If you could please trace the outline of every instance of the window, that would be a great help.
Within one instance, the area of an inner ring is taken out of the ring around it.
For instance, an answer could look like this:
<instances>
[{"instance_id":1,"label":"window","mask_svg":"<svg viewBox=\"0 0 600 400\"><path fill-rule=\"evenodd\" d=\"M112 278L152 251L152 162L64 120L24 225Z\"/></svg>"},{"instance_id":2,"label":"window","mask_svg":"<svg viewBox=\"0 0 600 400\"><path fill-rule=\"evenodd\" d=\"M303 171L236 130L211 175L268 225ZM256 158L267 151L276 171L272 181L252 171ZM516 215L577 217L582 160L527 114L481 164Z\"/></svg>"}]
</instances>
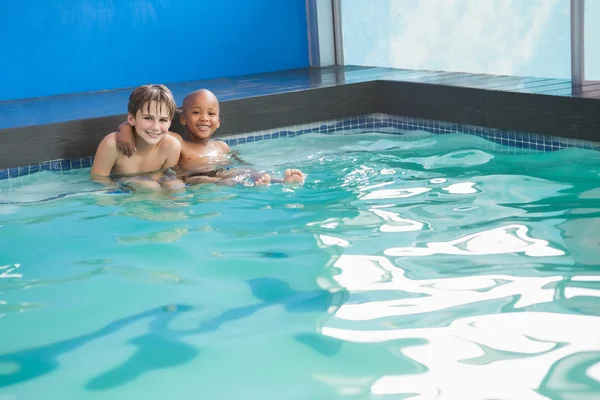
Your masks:
<instances>
[{"instance_id":1,"label":"window","mask_svg":"<svg viewBox=\"0 0 600 400\"><path fill-rule=\"evenodd\" d=\"M583 54L584 60L584 80L590 81L600 81L600 24L597 22L600 18L600 0L585 0L584 15L584 50Z\"/></svg>"},{"instance_id":2,"label":"window","mask_svg":"<svg viewBox=\"0 0 600 400\"><path fill-rule=\"evenodd\" d=\"M346 65L358 65L412 69L558 78L571 79L570 4L570 0L378 0L371 1L357 0L341 0L344 60ZM594 0L595 6L600 12L600 1ZM600 73L600 57L595 62ZM593 37L600 38L597 31Z\"/></svg>"}]
</instances>

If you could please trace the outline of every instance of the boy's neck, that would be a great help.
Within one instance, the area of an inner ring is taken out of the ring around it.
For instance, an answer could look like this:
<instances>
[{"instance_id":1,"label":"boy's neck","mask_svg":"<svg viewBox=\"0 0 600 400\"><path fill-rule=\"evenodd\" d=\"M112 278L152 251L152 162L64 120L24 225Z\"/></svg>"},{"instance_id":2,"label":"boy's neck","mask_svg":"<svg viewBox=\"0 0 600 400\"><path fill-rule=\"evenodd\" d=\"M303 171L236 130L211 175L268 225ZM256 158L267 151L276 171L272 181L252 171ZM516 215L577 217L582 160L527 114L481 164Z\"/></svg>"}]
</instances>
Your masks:
<instances>
[{"instance_id":1,"label":"boy's neck","mask_svg":"<svg viewBox=\"0 0 600 400\"><path fill-rule=\"evenodd\" d=\"M205 139L199 139L188 133L187 134L188 141L192 142L192 143L205 146L210 142L211 138Z\"/></svg>"}]
</instances>

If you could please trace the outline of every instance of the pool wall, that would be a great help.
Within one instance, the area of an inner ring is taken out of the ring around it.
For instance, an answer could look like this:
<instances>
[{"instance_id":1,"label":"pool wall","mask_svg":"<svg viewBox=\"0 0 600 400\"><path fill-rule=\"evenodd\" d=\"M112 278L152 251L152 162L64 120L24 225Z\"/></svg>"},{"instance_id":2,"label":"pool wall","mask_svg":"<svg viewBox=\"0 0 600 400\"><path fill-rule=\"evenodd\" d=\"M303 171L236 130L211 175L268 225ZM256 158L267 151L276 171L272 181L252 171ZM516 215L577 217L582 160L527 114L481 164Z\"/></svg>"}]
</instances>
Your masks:
<instances>
[{"instance_id":1,"label":"pool wall","mask_svg":"<svg viewBox=\"0 0 600 400\"><path fill-rule=\"evenodd\" d=\"M376 113L367 115L361 115L345 118L264 130L219 137L233 147L240 144L268 140L297 137L306 134L324 134L345 133L364 130L373 131L389 134L410 134L410 131L423 131L439 134L460 133L478 136L490 142L485 147L497 151L508 151L515 153L548 152L570 147L575 147L593 150L600 150L600 143L554 136L497 129L410 117ZM0 170L0 180L17 178L41 171L52 171L57 172L90 167L94 157L83 157L81 158L52 160L30 165Z\"/></svg>"},{"instance_id":2,"label":"pool wall","mask_svg":"<svg viewBox=\"0 0 600 400\"><path fill-rule=\"evenodd\" d=\"M215 138L264 131L274 132L285 127L347 119L379 113L419 120L442 121L450 126L475 126L488 137L510 145L522 143L551 150L578 143L593 149L598 146L587 142L600 142L600 100L583 97L574 89L572 95L551 95L531 93L532 90L546 90L550 87L565 86L550 80L539 80L528 78L484 76L478 75L352 67L311 68L238 77L234 79L220 79L176 85L176 97L180 105L184 94L201 87L209 87L221 100L221 126ZM4 109L6 117L0 118L0 168L5 176L18 176L32 170L48 168L46 160L68 160L54 165L62 170L79 165L87 165L101 139L126 119L126 114L114 112L125 108L129 91L122 90L93 95L47 101L15 102ZM45 124L31 118L29 113L37 111L61 121ZM73 120L79 106L90 117ZM181 133L181 128L176 117L171 129ZM482 87L464 87L468 84Z\"/></svg>"}]
</instances>

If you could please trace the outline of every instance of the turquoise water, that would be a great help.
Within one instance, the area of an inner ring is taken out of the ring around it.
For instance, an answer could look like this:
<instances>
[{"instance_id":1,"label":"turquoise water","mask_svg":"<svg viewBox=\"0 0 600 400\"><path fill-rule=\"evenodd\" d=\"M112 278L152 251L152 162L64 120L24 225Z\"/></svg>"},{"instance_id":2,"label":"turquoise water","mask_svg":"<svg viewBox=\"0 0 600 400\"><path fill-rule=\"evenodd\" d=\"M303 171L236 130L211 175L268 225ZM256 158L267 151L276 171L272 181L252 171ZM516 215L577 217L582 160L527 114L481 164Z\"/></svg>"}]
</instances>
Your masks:
<instances>
[{"instance_id":1,"label":"turquoise water","mask_svg":"<svg viewBox=\"0 0 600 400\"><path fill-rule=\"evenodd\" d=\"M244 159L277 173L287 166L299 166L309 174L304 187L237 188L206 186L173 196L111 194L87 180L87 170L56 174L45 172L0 183L0 399L162 399L166 398L253 399L591 399L600 396L600 153L575 148L544 154L525 154L467 135L431 135L423 133L401 136L367 133L359 135L312 135L247 144L237 147Z\"/></svg>"}]
</instances>

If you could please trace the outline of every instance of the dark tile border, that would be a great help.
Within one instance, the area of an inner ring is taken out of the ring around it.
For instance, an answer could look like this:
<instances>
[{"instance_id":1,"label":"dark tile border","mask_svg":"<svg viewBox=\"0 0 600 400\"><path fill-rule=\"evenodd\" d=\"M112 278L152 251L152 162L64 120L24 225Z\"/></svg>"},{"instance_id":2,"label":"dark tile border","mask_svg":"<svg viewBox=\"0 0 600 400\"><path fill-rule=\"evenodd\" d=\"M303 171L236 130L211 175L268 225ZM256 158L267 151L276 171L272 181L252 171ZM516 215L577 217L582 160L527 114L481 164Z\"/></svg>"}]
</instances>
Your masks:
<instances>
[{"instance_id":1,"label":"dark tile border","mask_svg":"<svg viewBox=\"0 0 600 400\"><path fill-rule=\"evenodd\" d=\"M600 141L600 101L574 97L567 97L461 87L408 82L379 81L378 92L378 111L389 114L406 115L422 118L460 123L498 129L526 132L592 141Z\"/></svg>"}]
</instances>

